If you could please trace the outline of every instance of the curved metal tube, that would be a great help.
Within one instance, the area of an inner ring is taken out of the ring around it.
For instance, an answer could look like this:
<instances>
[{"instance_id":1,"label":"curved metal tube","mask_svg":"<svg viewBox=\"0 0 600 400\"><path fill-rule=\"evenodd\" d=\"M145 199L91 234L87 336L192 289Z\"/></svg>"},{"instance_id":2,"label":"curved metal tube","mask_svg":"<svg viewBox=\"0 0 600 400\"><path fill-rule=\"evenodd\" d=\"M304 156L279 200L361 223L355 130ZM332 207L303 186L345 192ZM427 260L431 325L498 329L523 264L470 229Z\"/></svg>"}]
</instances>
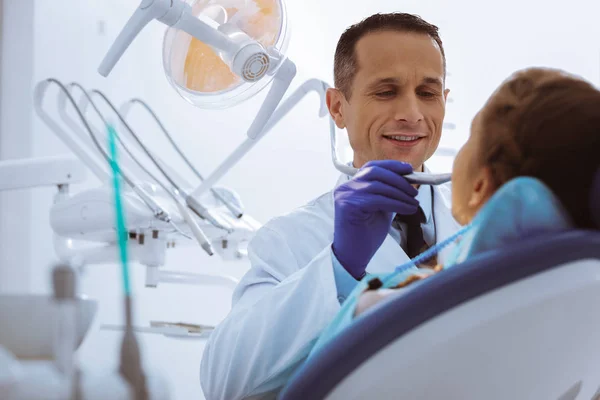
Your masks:
<instances>
[{"instance_id":1,"label":"curved metal tube","mask_svg":"<svg viewBox=\"0 0 600 400\"><path fill-rule=\"evenodd\" d=\"M107 173L99 167L96 161L91 158L87 152L61 129L58 124L47 115L42 107L43 98L47 87L50 83L54 83L59 87L61 92L65 97L61 103L68 101L72 104L78 116L89 135L93 144L104 158L106 162L110 165L110 159L98 141L95 133L84 114L66 86L56 79L49 78L36 85L35 94L35 106L36 110L40 116L78 156L82 157L87 166L91 168L101 181L106 181L108 177ZM132 188L145 204L153 213L156 218L165 222L169 223L180 233L184 236L189 238L189 236L180 230L171 219L167 211L159 204L144 190L134 184L128 173L121 168L120 173L126 184ZM106 122L101 114L96 109L101 119ZM78 85L86 95L85 91Z\"/></svg>"},{"instance_id":2,"label":"curved metal tube","mask_svg":"<svg viewBox=\"0 0 600 400\"><path fill-rule=\"evenodd\" d=\"M218 228L231 232L233 228L224 226L212 216L208 210L197 201L189 201L193 200L190 195L175 182L146 147L127 123L120 113L108 98L99 90L92 90L92 93L100 96L118 117L120 121L131 135L157 168L169 182L183 197L190 208L200 217L209 221L213 225ZM162 184L161 186L167 191L169 191Z\"/></svg>"},{"instance_id":3,"label":"curved metal tube","mask_svg":"<svg viewBox=\"0 0 600 400\"><path fill-rule=\"evenodd\" d=\"M56 122L43 110L43 101L48 87L53 83L59 87L61 92L65 97L73 106L86 130L90 133L91 129L76 102L61 82L53 78L49 78L37 83L34 89L34 108L37 114L56 135L79 157L100 181L107 181L110 177L107 171L103 169L97 159L87 151Z\"/></svg>"},{"instance_id":4,"label":"curved metal tube","mask_svg":"<svg viewBox=\"0 0 600 400\"><path fill-rule=\"evenodd\" d=\"M119 134L117 133L116 137L120 144L125 150L129 156L138 166L140 168L166 192L172 197L173 196L168 188L155 176L142 164L130 150L128 146L124 143ZM92 99L88 92L79 83L73 82L67 86L78 88L83 94L85 98L90 104L105 126L108 125L108 121L104 117L95 103ZM94 142L99 151L103 154L108 163L110 161L104 149L100 145L96 138Z\"/></svg>"},{"instance_id":5,"label":"curved metal tube","mask_svg":"<svg viewBox=\"0 0 600 400\"><path fill-rule=\"evenodd\" d=\"M188 159L164 126L156 114L146 102L138 98L133 98L126 103L121 108L123 114L126 114L129 108L129 105L137 103L141 105L152 117L175 150L196 176L199 180L203 181L205 179ZM243 216L243 211L235 205L231 203L215 190L212 187L210 190L213 195L222 202L235 217L239 219Z\"/></svg>"},{"instance_id":6,"label":"curved metal tube","mask_svg":"<svg viewBox=\"0 0 600 400\"><path fill-rule=\"evenodd\" d=\"M109 179L108 173L100 168L94 160L74 141L45 113L42 107L43 98L47 87L50 83L56 84L64 94L72 105L94 144L98 149L106 161L110 166L110 159L97 140L94 132L77 103L63 83L53 78L49 78L36 85L35 96L35 107L38 114L55 132L60 132L60 136L73 151L79 156L83 158L86 163L103 182ZM168 213L148 194L139 187L137 191L136 186L125 171L121 170L121 174L126 184L134 190L146 205L153 213L155 217L168 223L171 221Z\"/></svg>"}]
</instances>

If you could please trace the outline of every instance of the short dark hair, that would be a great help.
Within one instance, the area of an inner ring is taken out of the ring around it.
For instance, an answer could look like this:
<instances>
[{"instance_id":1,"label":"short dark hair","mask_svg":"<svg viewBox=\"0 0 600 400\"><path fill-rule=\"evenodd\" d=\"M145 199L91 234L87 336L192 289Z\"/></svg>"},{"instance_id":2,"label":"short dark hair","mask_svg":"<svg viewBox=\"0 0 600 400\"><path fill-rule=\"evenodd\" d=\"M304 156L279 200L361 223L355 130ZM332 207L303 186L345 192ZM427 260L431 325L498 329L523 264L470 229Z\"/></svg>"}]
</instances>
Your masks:
<instances>
[{"instance_id":1,"label":"short dark hair","mask_svg":"<svg viewBox=\"0 0 600 400\"><path fill-rule=\"evenodd\" d=\"M577 76L569 74L561 70L546 68L530 68L518 71L506 80L491 97L481 113L483 164L490 168L495 187L499 187L516 176L530 176L538 179L548 186L559 199L571 217L575 226L584 229L594 229L589 203L591 196L590 187L594 176L600 168L600 91L590 83Z\"/></svg>"},{"instance_id":2,"label":"short dark hair","mask_svg":"<svg viewBox=\"0 0 600 400\"><path fill-rule=\"evenodd\" d=\"M338 89L348 98L351 94L351 86L357 71L357 63L355 51L356 43L364 36L372 32L391 31L408 32L425 34L431 37L438 45L443 58L444 70L444 76L446 69L446 59L441 39L438 33L438 27L425 21L420 17L416 15L405 13L379 13L371 16L354 25L350 26L341 36L337 44L334 60L334 85Z\"/></svg>"}]
</instances>

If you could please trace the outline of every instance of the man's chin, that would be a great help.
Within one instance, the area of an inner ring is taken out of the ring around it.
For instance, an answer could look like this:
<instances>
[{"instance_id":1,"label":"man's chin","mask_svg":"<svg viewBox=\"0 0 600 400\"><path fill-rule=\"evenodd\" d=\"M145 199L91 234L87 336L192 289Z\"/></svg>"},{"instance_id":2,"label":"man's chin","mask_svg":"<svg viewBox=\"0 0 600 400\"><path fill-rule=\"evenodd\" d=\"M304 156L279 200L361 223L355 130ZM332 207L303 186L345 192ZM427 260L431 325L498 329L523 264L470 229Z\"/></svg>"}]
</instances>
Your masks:
<instances>
[{"instance_id":1,"label":"man's chin","mask_svg":"<svg viewBox=\"0 0 600 400\"><path fill-rule=\"evenodd\" d=\"M408 163L412 166L414 171L419 172L423 172L424 166L423 168L424 161L415 157L400 156L396 154L397 155L385 156L381 159L391 160L390 159L399 161L404 163Z\"/></svg>"},{"instance_id":2,"label":"man's chin","mask_svg":"<svg viewBox=\"0 0 600 400\"><path fill-rule=\"evenodd\" d=\"M414 171L423 172L423 165L426 160L426 155L419 146L408 151L388 151L384 152L384 157L381 159L391 159L411 164L414 170Z\"/></svg>"}]
</instances>

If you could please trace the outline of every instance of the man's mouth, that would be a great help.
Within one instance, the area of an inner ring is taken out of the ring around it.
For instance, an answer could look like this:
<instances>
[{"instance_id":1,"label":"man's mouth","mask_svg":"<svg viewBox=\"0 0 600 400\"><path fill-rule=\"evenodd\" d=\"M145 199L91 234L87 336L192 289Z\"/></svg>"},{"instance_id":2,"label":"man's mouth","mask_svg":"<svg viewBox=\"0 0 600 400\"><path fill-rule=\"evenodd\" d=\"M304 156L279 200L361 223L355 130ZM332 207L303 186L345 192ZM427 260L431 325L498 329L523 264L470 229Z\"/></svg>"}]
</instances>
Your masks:
<instances>
[{"instance_id":1,"label":"man's mouth","mask_svg":"<svg viewBox=\"0 0 600 400\"><path fill-rule=\"evenodd\" d=\"M415 145L421 141L425 137L417 135L392 135L388 136L384 136L385 139L392 142L396 145L409 147Z\"/></svg>"},{"instance_id":2,"label":"man's mouth","mask_svg":"<svg viewBox=\"0 0 600 400\"><path fill-rule=\"evenodd\" d=\"M386 136L386 138L395 140L400 141L412 141L422 138L419 136L413 136L401 135L398 135L394 136Z\"/></svg>"}]
</instances>

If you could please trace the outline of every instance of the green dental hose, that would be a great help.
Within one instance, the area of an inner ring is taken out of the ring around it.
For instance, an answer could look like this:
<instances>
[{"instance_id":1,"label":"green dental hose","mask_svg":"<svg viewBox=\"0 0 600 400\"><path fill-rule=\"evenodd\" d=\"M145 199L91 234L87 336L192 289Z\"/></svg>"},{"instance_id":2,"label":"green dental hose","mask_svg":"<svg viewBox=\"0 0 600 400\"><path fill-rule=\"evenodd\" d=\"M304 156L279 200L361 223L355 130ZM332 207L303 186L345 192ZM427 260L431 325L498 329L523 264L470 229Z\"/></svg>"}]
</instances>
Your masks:
<instances>
[{"instance_id":1,"label":"green dental hose","mask_svg":"<svg viewBox=\"0 0 600 400\"><path fill-rule=\"evenodd\" d=\"M129 297L131 293L130 287L127 248L127 239L125 219L123 210L120 180L120 170L118 166L116 144L115 139L116 133L114 129L111 125L108 125L108 131L111 171L112 169L114 199L115 203L116 222L117 234L123 282L125 296Z\"/></svg>"},{"instance_id":2,"label":"green dental hose","mask_svg":"<svg viewBox=\"0 0 600 400\"><path fill-rule=\"evenodd\" d=\"M113 188L115 203L116 225L119 251L122 273L125 304L126 326L121 347L120 362L119 372L130 385L133 390L135 400L147 400L149 397L146 387L146 381L141 364L139 347L132 326L132 307L127 248L127 232L122 201L122 196L120 182L120 171L118 166L116 142L115 140L116 134L114 128L107 124L110 156L110 162L113 179Z\"/></svg>"}]
</instances>

